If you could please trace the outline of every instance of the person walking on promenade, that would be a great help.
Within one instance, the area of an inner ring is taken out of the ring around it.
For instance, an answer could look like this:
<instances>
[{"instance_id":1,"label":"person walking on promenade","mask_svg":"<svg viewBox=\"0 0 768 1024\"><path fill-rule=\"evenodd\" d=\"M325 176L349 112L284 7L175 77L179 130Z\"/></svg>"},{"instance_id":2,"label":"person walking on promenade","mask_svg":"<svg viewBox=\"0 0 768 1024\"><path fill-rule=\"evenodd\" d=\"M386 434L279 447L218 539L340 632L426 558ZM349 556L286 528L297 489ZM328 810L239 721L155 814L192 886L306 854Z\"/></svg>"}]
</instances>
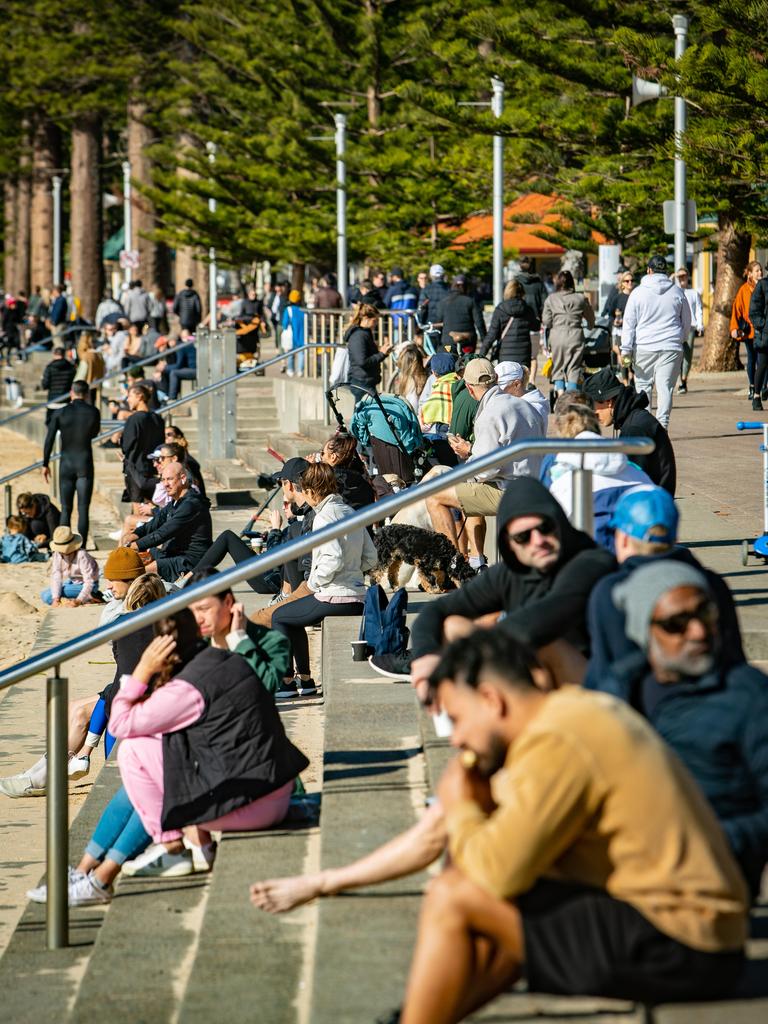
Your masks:
<instances>
[{"instance_id":1,"label":"person walking on promenade","mask_svg":"<svg viewBox=\"0 0 768 1024\"><path fill-rule=\"evenodd\" d=\"M379 318L379 312L374 306L363 303L357 309L344 336L349 355L348 384L353 385L361 385L365 390L353 390L354 398L359 401L368 390L376 388L381 382L381 365L391 350L392 343L387 341L380 348L375 341L373 330Z\"/></svg>"},{"instance_id":2,"label":"person walking on promenade","mask_svg":"<svg viewBox=\"0 0 768 1024\"><path fill-rule=\"evenodd\" d=\"M505 285L502 302L494 309L488 330L478 351L480 356L503 362L515 362L532 369L532 355L531 334L539 330L539 319L525 300L523 286L514 278ZM531 373L531 380L536 378L535 366Z\"/></svg>"},{"instance_id":3,"label":"person walking on promenade","mask_svg":"<svg viewBox=\"0 0 768 1024\"><path fill-rule=\"evenodd\" d=\"M745 270L745 280L737 293L732 306L730 325L730 334L737 344L743 340L746 351L746 370L748 378L749 390L748 399L751 403L755 396L755 372L756 356L754 344L754 328L749 315L751 298L757 284L763 276L763 269L761 264L756 260L749 263Z\"/></svg>"},{"instance_id":4,"label":"person walking on promenade","mask_svg":"<svg viewBox=\"0 0 768 1024\"><path fill-rule=\"evenodd\" d=\"M750 302L749 311L749 317L754 329L754 346L756 355L755 384L752 406L753 410L758 411L763 409L762 400L763 394L768 392L768 280L761 278L755 285Z\"/></svg>"},{"instance_id":5,"label":"person walking on promenade","mask_svg":"<svg viewBox=\"0 0 768 1024\"><path fill-rule=\"evenodd\" d=\"M566 390L577 390L583 359L585 342L582 321L585 319L590 330L594 325L594 312L585 293L576 293L574 278L569 270L561 270L555 278L555 293L546 297L541 316L541 324L548 330L547 344L552 354L552 364L551 377L556 393L561 393Z\"/></svg>"},{"instance_id":6,"label":"person walking on promenade","mask_svg":"<svg viewBox=\"0 0 768 1024\"><path fill-rule=\"evenodd\" d=\"M178 292L174 299L173 312L179 319L181 328L189 331L194 334L202 319L202 305L199 293L193 288L194 281L190 278L185 280L183 289Z\"/></svg>"},{"instance_id":7,"label":"person walking on promenade","mask_svg":"<svg viewBox=\"0 0 768 1024\"><path fill-rule=\"evenodd\" d=\"M650 410L654 385L657 397L656 416L664 428L668 429L674 389L683 362L683 343L687 340L691 327L691 308L682 289L668 277L666 261L663 256L655 255L648 262L647 273L638 286L631 292L624 311L621 344L622 361L627 365L634 362L637 390L647 394Z\"/></svg>"},{"instance_id":8,"label":"person walking on promenade","mask_svg":"<svg viewBox=\"0 0 768 1024\"><path fill-rule=\"evenodd\" d=\"M462 352L474 352L480 339L485 338L486 330L481 309L475 298L467 293L467 278L463 275L456 275L453 280L450 293L440 304L440 315L442 323L442 345L458 354Z\"/></svg>"},{"instance_id":9,"label":"person walking on promenade","mask_svg":"<svg viewBox=\"0 0 768 1024\"><path fill-rule=\"evenodd\" d=\"M684 293L691 310L691 325L686 338L683 339L683 358L680 382L678 389L679 394L687 394L687 380L692 364L696 337L701 337L704 333L703 310L701 295L695 288L689 286L689 276L686 268L682 267L676 273L677 283Z\"/></svg>"},{"instance_id":10,"label":"person walking on promenade","mask_svg":"<svg viewBox=\"0 0 768 1024\"><path fill-rule=\"evenodd\" d=\"M89 510L94 484L93 439L98 435L100 427L100 415L98 409L88 402L89 389L86 381L74 381L70 393L70 404L56 411L49 424L43 451L43 478L47 484L50 480L50 470L49 466L56 434L61 434L60 490L61 498L61 525L70 527L75 495L77 493L78 513L78 532L83 539L83 545L87 542L89 527Z\"/></svg>"},{"instance_id":11,"label":"person walking on promenade","mask_svg":"<svg viewBox=\"0 0 768 1024\"><path fill-rule=\"evenodd\" d=\"M41 382L40 388L47 391L49 406L46 410L45 424L48 426L55 411L49 404L55 401L63 403L69 401L69 391L76 374L76 367L65 355L64 346L58 345L53 349L51 361L46 365Z\"/></svg>"},{"instance_id":12,"label":"person walking on promenade","mask_svg":"<svg viewBox=\"0 0 768 1024\"><path fill-rule=\"evenodd\" d=\"M131 325L136 325L140 332L150 319L151 306L149 293L143 287L142 280L131 281L130 287L123 297L123 304L126 317Z\"/></svg>"}]
</instances>

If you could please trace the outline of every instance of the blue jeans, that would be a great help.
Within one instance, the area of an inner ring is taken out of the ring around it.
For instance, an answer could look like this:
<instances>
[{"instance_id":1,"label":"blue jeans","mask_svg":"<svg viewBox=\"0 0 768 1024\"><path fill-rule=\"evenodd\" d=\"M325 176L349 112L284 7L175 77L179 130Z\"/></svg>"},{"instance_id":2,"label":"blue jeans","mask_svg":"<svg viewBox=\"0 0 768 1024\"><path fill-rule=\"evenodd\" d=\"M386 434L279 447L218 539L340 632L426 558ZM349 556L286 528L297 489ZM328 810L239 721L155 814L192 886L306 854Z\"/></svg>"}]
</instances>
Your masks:
<instances>
[{"instance_id":1,"label":"blue jeans","mask_svg":"<svg viewBox=\"0 0 768 1024\"><path fill-rule=\"evenodd\" d=\"M105 758L108 758L115 743L115 738L107 729L108 720L106 712L106 707L104 699L100 697L95 706L91 716L88 728L88 732L100 735L105 733Z\"/></svg>"},{"instance_id":2,"label":"blue jeans","mask_svg":"<svg viewBox=\"0 0 768 1024\"><path fill-rule=\"evenodd\" d=\"M61 597L66 598L78 598L84 584L80 583L65 582L62 587ZM53 600L52 593L50 588L46 588L40 595L42 600L47 604L51 605Z\"/></svg>"},{"instance_id":3,"label":"blue jeans","mask_svg":"<svg viewBox=\"0 0 768 1024\"><path fill-rule=\"evenodd\" d=\"M121 787L115 794L103 812L85 852L90 856L100 861L108 859L120 864L139 855L151 843L151 838L144 828L139 817L131 803L125 789Z\"/></svg>"},{"instance_id":4,"label":"blue jeans","mask_svg":"<svg viewBox=\"0 0 768 1024\"><path fill-rule=\"evenodd\" d=\"M305 362L305 357L306 353L303 348L296 356L290 355L286 361L288 370L295 371L300 376L303 374ZM294 348L298 348L298 345L294 345Z\"/></svg>"}]
</instances>

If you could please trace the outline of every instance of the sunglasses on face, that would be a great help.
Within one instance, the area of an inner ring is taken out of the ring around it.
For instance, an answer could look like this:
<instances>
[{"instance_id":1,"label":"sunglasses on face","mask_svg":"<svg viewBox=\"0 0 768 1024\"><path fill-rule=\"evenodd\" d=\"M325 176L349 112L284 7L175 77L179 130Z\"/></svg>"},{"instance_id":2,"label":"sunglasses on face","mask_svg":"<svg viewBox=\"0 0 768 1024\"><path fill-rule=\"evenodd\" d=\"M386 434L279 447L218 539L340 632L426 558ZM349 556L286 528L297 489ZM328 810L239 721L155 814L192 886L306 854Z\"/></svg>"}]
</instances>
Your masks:
<instances>
[{"instance_id":1,"label":"sunglasses on face","mask_svg":"<svg viewBox=\"0 0 768 1024\"><path fill-rule=\"evenodd\" d=\"M672 635L682 635L686 633L691 622L695 620L708 627L714 626L718 618L718 610L716 604L708 599L700 603L696 608L691 611L681 612L663 619L651 619L652 624L657 626L665 632Z\"/></svg>"},{"instance_id":2,"label":"sunglasses on face","mask_svg":"<svg viewBox=\"0 0 768 1024\"><path fill-rule=\"evenodd\" d=\"M557 531L557 525L554 520L544 517L540 523L526 530L516 533L508 533L508 540L513 543L524 546L528 545L534 532L538 532L541 536L553 536Z\"/></svg>"}]
</instances>

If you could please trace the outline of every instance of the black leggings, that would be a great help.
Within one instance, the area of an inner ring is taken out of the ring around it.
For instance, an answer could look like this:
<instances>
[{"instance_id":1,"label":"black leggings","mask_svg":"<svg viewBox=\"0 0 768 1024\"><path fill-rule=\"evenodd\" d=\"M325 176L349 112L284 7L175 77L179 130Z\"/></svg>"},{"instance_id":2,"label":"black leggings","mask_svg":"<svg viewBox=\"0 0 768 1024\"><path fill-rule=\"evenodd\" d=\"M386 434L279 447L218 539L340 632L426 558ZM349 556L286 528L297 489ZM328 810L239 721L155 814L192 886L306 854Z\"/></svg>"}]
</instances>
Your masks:
<instances>
[{"instance_id":1,"label":"black leggings","mask_svg":"<svg viewBox=\"0 0 768 1024\"><path fill-rule=\"evenodd\" d=\"M61 515L60 525L70 526L75 494L77 494L78 514L78 532L82 538L84 547L87 540L89 528L89 507L92 496L94 484L93 474L87 475L80 475L61 469L60 474Z\"/></svg>"},{"instance_id":2,"label":"black leggings","mask_svg":"<svg viewBox=\"0 0 768 1024\"><path fill-rule=\"evenodd\" d=\"M363 610L363 602L334 604L317 600L313 594L294 601L278 605L272 617L272 628L283 634L289 640L296 671L300 675L310 675L309 647L305 627L319 623L327 616L350 616L361 615ZM357 636L350 636L351 641Z\"/></svg>"},{"instance_id":3,"label":"black leggings","mask_svg":"<svg viewBox=\"0 0 768 1024\"><path fill-rule=\"evenodd\" d=\"M755 394L759 398L768 383L767 379L768 375L768 348L760 348L756 350L756 364L754 382Z\"/></svg>"},{"instance_id":4,"label":"black leggings","mask_svg":"<svg viewBox=\"0 0 768 1024\"><path fill-rule=\"evenodd\" d=\"M206 553L195 566L195 570L210 566L217 566L228 553L232 558L236 565L254 556L254 551L239 537L232 530L226 530L218 536ZM281 583L280 570L272 570L248 580L248 584L257 594L272 595L279 593Z\"/></svg>"}]
</instances>

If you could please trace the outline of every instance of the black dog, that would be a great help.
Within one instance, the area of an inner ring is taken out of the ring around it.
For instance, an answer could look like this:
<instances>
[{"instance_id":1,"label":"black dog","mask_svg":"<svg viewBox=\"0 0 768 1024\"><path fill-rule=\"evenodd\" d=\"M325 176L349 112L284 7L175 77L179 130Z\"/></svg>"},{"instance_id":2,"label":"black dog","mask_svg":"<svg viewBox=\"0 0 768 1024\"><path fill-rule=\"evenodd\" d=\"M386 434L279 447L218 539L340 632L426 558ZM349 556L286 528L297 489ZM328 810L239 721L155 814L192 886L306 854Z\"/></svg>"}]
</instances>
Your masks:
<instances>
[{"instance_id":1,"label":"black dog","mask_svg":"<svg viewBox=\"0 0 768 1024\"><path fill-rule=\"evenodd\" d=\"M399 585L398 578L401 566L405 563L415 567L421 587L428 592L439 593L458 587L476 574L464 556L456 550L449 540L441 534L406 524L393 524L382 527L374 536L379 560L378 566L371 574L372 579L379 581L386 576L391 588L396 589Z\"/></svg>"}]
</instances>

